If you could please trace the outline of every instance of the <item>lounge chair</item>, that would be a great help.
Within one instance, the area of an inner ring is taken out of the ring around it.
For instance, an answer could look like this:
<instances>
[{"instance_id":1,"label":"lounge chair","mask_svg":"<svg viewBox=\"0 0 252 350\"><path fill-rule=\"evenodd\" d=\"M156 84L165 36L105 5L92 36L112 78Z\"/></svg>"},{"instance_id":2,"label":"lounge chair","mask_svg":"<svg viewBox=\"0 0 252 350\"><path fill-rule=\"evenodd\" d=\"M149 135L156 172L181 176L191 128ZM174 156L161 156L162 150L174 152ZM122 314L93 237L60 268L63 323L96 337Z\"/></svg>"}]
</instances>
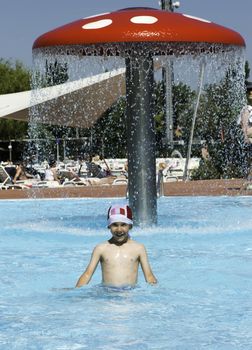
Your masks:
<instances>
[{"instance_id":1,"label":"lounge chair","mask_svg":"<svg viewBox=\"0 0 252 350\"><path fill-rule=\"evenodd\" d=\"M89 186L90 184L89 180L85 178L79 178L77 179L75 178L71 180L65 180L62 184L63 187L73 187L80 186L78 187L83 186Z\"/></svg>"},{"instance_id":2,"label":"lounge chair","mask_svg":"<svg viewBox=\"0 0 252 350\"><path fill-rule=\"evenodd\" d=\"M247 184L246 189L247 190L252 190L252 184L250 183L251 184Z\"/></svg>"},{"instance_id":3,"label":"lounge chair","mask_svg":"<svg viewBox=\"0 0 252 350\"><path fill-rule=\"evenodd\" d=\"M177 182L179 180L177 176L166 175L165 177L164 175L163 181L166 182Z\"/></svg>"},{"instance_id":4,"label":"lounge chair","mask_svg":"<svg viewBox=\"0 0 252 350\"><path fill-rule=\"evenodd\" d=\"M61 186L58 182L59 181L55 181L51 180L52 181L47 180L49 181L39 181L33 184L32 183L32 188L57 188Z\"/></svg>"},{"instance_id":5,"label":"lounge chair","mask_svg":"<svg viewBox=\"0 0 252 350\"><path fill-rule=\"evenodd\" d=\"M126 185L128 184L128 180L125 178L118 178L114 180L112 184L113 185Z\"/></svg>"},{"instance_id":6,"label":"lounge chair","mask_svg":"<svg viewBox=\"0 0 252 350\"><path fill-rule=\"evenodd\" d=\"M9 187L7 186L12 184L12 182L11 178L5 169L1 164L0 166L0 189L7 189L5 188Z\"/></svg>"}]
</instances>

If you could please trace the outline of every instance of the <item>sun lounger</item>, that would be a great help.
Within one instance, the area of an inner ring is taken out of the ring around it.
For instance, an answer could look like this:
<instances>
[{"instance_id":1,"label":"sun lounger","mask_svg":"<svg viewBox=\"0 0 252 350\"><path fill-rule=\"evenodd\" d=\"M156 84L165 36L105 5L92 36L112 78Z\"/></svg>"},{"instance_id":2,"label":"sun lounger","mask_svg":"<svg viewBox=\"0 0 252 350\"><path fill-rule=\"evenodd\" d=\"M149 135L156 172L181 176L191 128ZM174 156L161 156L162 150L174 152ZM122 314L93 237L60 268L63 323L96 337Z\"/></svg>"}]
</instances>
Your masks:
<instances>
[{"instance_id":1,"label":"sun lounger","mask_svg":"<svg viewBox=\"0 0 252 350\"><path fill-rule=\"evenodd\" d=\"M179 180L177 176L166 175L165 177L164 175L163 181L166 182L177 182Z\"/></svg>"},{"instance_id":2,"label":"sun lounger","mask_svg":"<svg viewBox=\"0 0 252 350\"><path fill-rule=\"evenodd\" d=\"M248 184L246 188L248 190L252 190L252 184Z\"/></svg>"},{"instance_id":3,"label":"sun lounger","mask_svg":"<svg viewBox=\"0 0 252 350\"><path fill-rule=\"evenodd\" d=\"M33 184L32 183L32 188L56 188L62 186L57 182L59 181L39 181L37 182Z\"/></svg>"},{"instance_id":4,"label":"sun lounger","mask_svg":"<svg viewBox=\"0 0 252 350\"><path fill-rule=\"evenodd\" d=\"M12 184L12 182L11 178L5 169L1 164L0 167L0 189L6 189L8 185Z\"/></svg>"},{"instance_id":5,"label":"sun lounger","mask_svg":"<svg viewBox=\"0 0 252 350\"><path fill-rule=\"evenodd\" d=\"M39 180L34 178L30 178L32 179L18 180L16 181L15 184L21 186L29 188L32 188L34 184L39 183L37 182L41 180Z\"/></svg>"},{"instance_id":6,"label":"sun lounger","mask_svg":"<svg viewBox=\"0 0 252 350\"><path fill-rule=\"evenodd\" d=\"M15 183L13 183L11 178L3 166L0 166L0 190L4 190L23 189L27 189L32 187L24 183L24 181L18 181Z\"/></svg>"},{"instance_id":7,"label":"sun lounger","mask_svg":"<svg viewBox=\"0 0 252 350\"><path fill-rule=\"evenodd\" d=\"M84 186L88 186L89 184L86 180L82 181L84 180L75 181L77 180L72 180L70 181L66 181L61 185L64 187L69 187Z\"/></svg>"},{"instance_id":8,"label":"sun lounger","mask_svg":"<svg viewBox=\"0 0 252 350\"><path fill-rule=\"evenodd\" d=\"M113 185L127 185L128 184L128 180L125 178L126 179L122 178L118 178L114 180L112 184Z\"/></svg>"}]
</instances>

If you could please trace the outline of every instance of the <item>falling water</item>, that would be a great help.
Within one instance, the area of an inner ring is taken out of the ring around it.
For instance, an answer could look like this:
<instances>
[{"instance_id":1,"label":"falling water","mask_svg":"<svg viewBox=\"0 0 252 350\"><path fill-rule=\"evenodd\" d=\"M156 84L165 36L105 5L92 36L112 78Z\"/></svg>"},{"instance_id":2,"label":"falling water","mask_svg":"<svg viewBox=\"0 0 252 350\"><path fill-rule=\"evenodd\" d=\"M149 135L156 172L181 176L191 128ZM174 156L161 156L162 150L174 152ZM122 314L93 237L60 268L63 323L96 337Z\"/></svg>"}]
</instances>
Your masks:
<instances>
[{"instance_id":1,"label":"falling water","mask_svg":"<svg viewBox=\"0 0 252 350\"><path fill-rule=\"evenodd\" d=\"M63 48L59 47L34 49L33 84L33 93L32 100L37 101L53 97L52 90L57 89L59 96L48 102L35 105L32 109L29 132L31 139L37 139L30 146L29 153L39 161L41 161L58 152L57 156L62 160L67 155L71 157L78 157L82 154L95 151L99 153L104 152L104 143L106 151L104 157L116 157L113 144L110 149L106 138L99 140L94 133L94 123L99 123L99 118L108 110L118 107L117 101L125 97L125 74L127 57L132 57L135 53L139 56L151 49L153 62L155 84L161 83L162 75L162 70L168 62L172 62L173 72L173 89L181 84L188 87L193 94L196 90L200 72L200 64L203 58L205 63L204 76L204 84L200 98L195 129L194 138L200 141L192 146L192 156L199 156L200 146L204 139L213 146L219 137L207 137L208 126L204 126L204 120L209 124L213 116L208 115L206 99L208 89L215 85L214 94L219 95L218 85L228 76L228 84L226 94L223 98L223 103L228 105L233 114L229 117L228 122L223 119L223 125L219 126L220 121L216 120L216 133L226 135L226 130L237 117L245 101L244 76L244 53L242 48L233 46L227 47L212 44L210 48L206 49L206 44L152 43L135 45L128 43L116 48L106 44L102 47L91 46L86 48L76 46ZM187 151L191 121L196 101L195 96L188 105L181 106L175 105L175 122L182 127L184 143L177 149L184 157ZM123 157L127 157L127 153L124 128L127 123L125 113L125 104L122 104L121 119L123 127L114 131L114 125L110 127L110 118L106 124L106 130L110 129L110 135L114 133L122 150ZM60 84L56 88L48 87L48 66L50 74L54 74L55 63L61 69L65 67L65 84ZM174 147L165 150L158 144L155 156L168 156L173 151ZM100 81L95 88L90 87L87 94L79 93L77 88L84 86L83 81L88 85ZM218 109L221 109L219 96L216 101L217 107L216 116L218 120ZM74 93L68 94L69 89L76 89ZM133 168L141 166L134 161ZM51 133L52 125L57 125ZM176 96L172 97L176 104ZM61 150L64 142L64 152Z\"/></svg>"},{"instance_id":2,"label":"falling water","mask_svg":"<svg viewBox=\"0 0 252 350\"><path fill-rule=\"evenodd\" d=\"M30 138L43 139L42 143L37 142L37 151L40 159L46 158L50 152L51 142L49 142L50 147L46 147L46 135L41 134L41 124L62 125L61 136L67 138L70 131L64 129L65 126L91 129L90 117L95 111L100 104L102 112L104 110L102 104L106 101L108 93L113 86L116 90L114 102L121 95L125 95L124 79L125 65L125 58L116 56L74 56L53 48L53 54L47 50L40 49L35 50L34 54L33 77L32 81L33 89L32 100L35 102L42 99L47 99L51 93L51 88L45 89L40 89L46 86L45 78L46 74L46 64L53 66L56 62L62 67L67 65L67 79L68 87L63 84L59 85L58 89L63 96L41 105L36 105L32 108L32 112L30 118ZM243 49L240 48L220 53L213 53L204 55L205 62L204 85L206 88L210 84L216 84L223 79L228 70L235 70L236 74L232 78L232 89L229 93L230 101L235 107L237 115L245 103L244 78L244 68ZM203 54L197 56L193 55L174 55L170 56L158 55L154 56L155 78L156 82L161 80L161 68L165 66L168 59L173 62L174 85L182 83L191 87L194 91L197 87L197 83L199 78L199 69ZM107 73L106 84L103 84L103 88L92 93L93 104L85 105L79 94L76 94L77 98L67 95L68 89L78 87L82 79L89 79L92 84L92 78L98 75ZM118 80L111 82L109 78L113 73L118 75ZM114 53L111 47L110 53ZM119 134L118 142L121 142ZM105 105L104 108L109 107Z\"/></svg>"}]
</instances>

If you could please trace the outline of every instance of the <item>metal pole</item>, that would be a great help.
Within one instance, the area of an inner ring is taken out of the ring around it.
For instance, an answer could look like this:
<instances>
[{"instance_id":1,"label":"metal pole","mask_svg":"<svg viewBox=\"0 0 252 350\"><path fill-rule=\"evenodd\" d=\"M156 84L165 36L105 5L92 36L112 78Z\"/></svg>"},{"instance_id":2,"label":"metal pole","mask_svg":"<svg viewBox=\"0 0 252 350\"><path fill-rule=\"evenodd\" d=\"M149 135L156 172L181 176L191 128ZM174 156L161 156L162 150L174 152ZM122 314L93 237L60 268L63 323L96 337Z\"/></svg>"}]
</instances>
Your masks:
<instances>
[{"instance_id":1,"label":"metal pole","mask_svg":"<svg viewBox=\"0 0 252 350\"><path fill-rule=\"evenodd\" d=\"M165 106L166 126L166 131L167 139L171 146L173 145L173 110L172 95L173 75L173 65L169 58L166 63L166 67L164 69L165 81L164 79L165 85Z\"/></svg>"},{"instance_id":2,"label":"metal pole","mask_svg":"<svg viewBox=\"0 0 252 350\"><path fill-rule=\"evenodd\" d=\"M56 139L56 157L58 164L59 162L59 157L60 159L59 154L59 141L60 143L59 139Z\"/></svg>"},{"instance_id":3,"label":"metal pole","mask_svg":"<svg viewBox=\"0 0 252 350\"><path fill-rule=\"evenodd\" d=\"M188 172L188 167L191 155L191 151L193 139L195 124L198 110L200 99L203 83L204 77L205 63L204 60L201 64L200 69L200 73L198 90L196 103L193 117L189 141L187 155L184 172L183 176L183 180L188 180L189 175Z\"/></svg>"},{"instance_id":4,"label":"metal pole","mask_svg":"<svg viewBox=\"0 0 252 350\"><path fill-rule=\"evenodd\" d=\"M154 78L152 57L147 53L142 53L142 55L136 54L126 59L126 86L127 106L126 110L127 120L128 165L128 173L129 203L132 208L134 215L134 222L138 225L149 225L157 223L157 204L156 179L155 139L153 101Z\"/></svg>"},{"instance_id":5,"label":"metal pole","mask_svg":"<svg viewBox=\"0 0 252 350\"><path fill-rule=\"evenodd\" d=\"M173 146L173 109L172 96L173 74L173 65L169 58L168 60L167 58L167 62L165 66L162 70L163 82L164 86L165 98L164 104L165 102L165 110L166 130L166 135L167 143L172 146ZM174 8L173 1L171 0L162 0L161 3L161 9L170 12L174 12Z\"/></svg>"},{"instance_id":6,"label":"metal pole","mask_svg":"<svg viewBox=\"0 0 252 350\"><path fill-rule=\"evenodd\" d=\"M66 140L63 139L63 160L65 163L66 157Z\"/></svg>"},{"instance_id":7,"label":"metal pole","mask_svg":"<svg viewBox=\"0 0 252 350\"><path fill-rule=\"evenodd\" d=\"M9 151L9 161L12 162L12 145L11 140L8 147Z\"/></svg>"},{"instance_id":8,"label":"metal pole","mask_svg":"<svg viewBox=\"0 0 252 350\"><path fill-rule=\"evenodd\" d=\"M35 146L36 150L36 161L38 164L39 160L39 156L38 145L36 142Z\"/></svg>"}]
</instances>

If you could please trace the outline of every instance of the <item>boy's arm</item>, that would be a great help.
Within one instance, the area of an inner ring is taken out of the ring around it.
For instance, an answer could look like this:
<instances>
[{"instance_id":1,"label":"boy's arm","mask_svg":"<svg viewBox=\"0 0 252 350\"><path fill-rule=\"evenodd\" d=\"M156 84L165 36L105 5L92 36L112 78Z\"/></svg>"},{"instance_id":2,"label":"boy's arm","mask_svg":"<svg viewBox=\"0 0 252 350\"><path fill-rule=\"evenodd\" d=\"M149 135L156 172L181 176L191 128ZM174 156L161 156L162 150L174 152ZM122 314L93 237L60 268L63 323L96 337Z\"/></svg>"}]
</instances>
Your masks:
<instances>
[{"instance_id":1,"label":"boy's arm","mask_svg":"<svg viewBox=\"0 0 252 350\"><path fill-rule=\"evenodd\" d=\"M82 275L79 278L76 284L75 288L78 288L86 284L88 284L91 279L91 278L95 271L100 259L101 255L101 250L100 246L98 246L94 248L90 261L86 269Z\"/></svg>"},{"instance_id":2,"label":"boy's arm","mask_svg":"<svg viewBox=\"0 0 252 350\"><path fill-rule=\"evenodd\" d=\"M151 284L156 284L157 282L157 280L152 271L149 263L147 253L145 248L142 244L140 254L140 263L146 282L147 282Z\"/></svg>"}]
</instances>

